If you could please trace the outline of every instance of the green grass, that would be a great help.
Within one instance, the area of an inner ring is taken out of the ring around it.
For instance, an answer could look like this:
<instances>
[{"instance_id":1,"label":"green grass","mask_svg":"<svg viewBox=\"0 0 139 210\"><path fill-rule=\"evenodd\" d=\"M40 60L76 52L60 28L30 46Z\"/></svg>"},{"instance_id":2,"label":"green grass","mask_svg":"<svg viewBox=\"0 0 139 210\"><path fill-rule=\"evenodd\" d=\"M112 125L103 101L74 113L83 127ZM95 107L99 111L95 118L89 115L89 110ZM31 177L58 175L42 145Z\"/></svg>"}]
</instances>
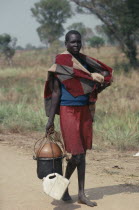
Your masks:
<instances>
[{"instance_id":1,"label":"green grass","mask_svg":"<svg viewBox=\"0 0 139 210\"><path fill-rule=\"evenodd\" d=\"M94 129L97 136L107 145L112 145L118 149L123 150L134 149L138 148L139 150L139 113L127 113L122 115L122 116L114 114L113 115L109 115L109 112L108 114L104 114L102 115L96 114L96 120L94 124Z\"/></svg>"},{"instance_id":2,"label":"green grass","mask_svg":"<svg viewBox=\"0 0 139 210\"><path fill-rule=\"evenodd\" d=\"M12 132L20 132L28 130L32 131L35 130L40 130L40 131L44 130L45 122L46 124L46 118L43 116L45 116L43 112L44 112L43 108L41 109L36 110L31 106L25 105L27 104L21 103L23 104L4 104L0 106L0 119L1 125Z\"/></svg>"},{"instance_id":3,"label":"green grass","mask_svg":"<svg viewBox=\"0 0 139 210\"><path fill-rule=\"evenodd\" d=\"M17 67L13 68L6 68L0 69L0 132L27 132L38 131L45 132L45 126L48 118L45 116L43 100L43 91L47 70L51 63L52 63L50 55L53 52L48 52L44 51L37 51L21 53L17 53L15 59ZM125 74L124 69L120 69L114 76L114 82L111 87L107 88L104 92L100 93L96 107L95 121L94 126L94 142L97 146L108 147L113 147L120 150L139 149L139 99L138 95L139 89L139 81L138 72L132 71ZM114 66L116 61L118 66L119 61L124 61L125 57L112 47L106 47L98 53L95 49L89 49L84 52L97 58L111 66ZM59 117L56 116L55 123L56 130L59 130Z\"/></svg>"},{"instance_id":4,"label":"green grass","mask_svg":"<svg viewBox=\"0 0 139 210\"><path fill-rule=\"evenodd\" d=\"M1 128L8 130L11 132L17 133L21 132L30 131L40 131L45 132L45 127L47 120L47 118L44 111L43 106L41 107L33 107L33 106L22 103L16 104L6 104L2 103L0 107L0 122ZM55 122L56 126L56 129L59 130L59 125L58 118L57 116Z\"/></svg>"}]
</instances>

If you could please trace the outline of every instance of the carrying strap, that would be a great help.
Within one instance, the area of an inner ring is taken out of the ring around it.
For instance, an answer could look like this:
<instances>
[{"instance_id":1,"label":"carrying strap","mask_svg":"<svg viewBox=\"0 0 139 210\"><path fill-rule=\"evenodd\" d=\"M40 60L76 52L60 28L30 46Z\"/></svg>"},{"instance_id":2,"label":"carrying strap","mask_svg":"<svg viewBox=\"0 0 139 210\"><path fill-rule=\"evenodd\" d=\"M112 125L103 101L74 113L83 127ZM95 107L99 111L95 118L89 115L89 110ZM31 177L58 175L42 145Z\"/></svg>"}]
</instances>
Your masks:
<instances>
[{"instance_id":1,"label":"carrying strap","mask_svg":"<svg viewBox=\"0 0 139 210\"><path fill-rule=\"evenodd\" d=\"M53 147L52 149L51 141L50 144L53 156L53 167L52 167L53 169L53 173L56 173L54 171L55 171L54 168L55 170L54 158ZM55 174L54 174L54 175L55 175Z\"/></svg>"}]
</instances>

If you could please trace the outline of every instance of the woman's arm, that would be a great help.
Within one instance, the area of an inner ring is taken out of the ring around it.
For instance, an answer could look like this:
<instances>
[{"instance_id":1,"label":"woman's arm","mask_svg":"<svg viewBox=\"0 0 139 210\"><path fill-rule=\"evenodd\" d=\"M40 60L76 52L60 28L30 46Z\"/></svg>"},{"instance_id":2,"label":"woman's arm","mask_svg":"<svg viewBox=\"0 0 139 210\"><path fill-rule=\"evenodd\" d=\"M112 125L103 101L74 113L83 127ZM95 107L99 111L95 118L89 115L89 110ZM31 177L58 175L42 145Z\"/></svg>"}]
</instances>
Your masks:
<instances>
[{"instance_id":1,"label":"woman's arm","mask_svg":"<svg viewBox=\"0 0 139 210\"><path fill-rule=\"evenodd\" d=\"M46 134L47 134L49 130L53 125L54 127L54 120L57 109L59 105L61 92L60 87L60 83L58 79L56 78L54 78L53 86L52 99L51 103L50 112L47 124L46 125Z\"/></svg>"}]
</instances>

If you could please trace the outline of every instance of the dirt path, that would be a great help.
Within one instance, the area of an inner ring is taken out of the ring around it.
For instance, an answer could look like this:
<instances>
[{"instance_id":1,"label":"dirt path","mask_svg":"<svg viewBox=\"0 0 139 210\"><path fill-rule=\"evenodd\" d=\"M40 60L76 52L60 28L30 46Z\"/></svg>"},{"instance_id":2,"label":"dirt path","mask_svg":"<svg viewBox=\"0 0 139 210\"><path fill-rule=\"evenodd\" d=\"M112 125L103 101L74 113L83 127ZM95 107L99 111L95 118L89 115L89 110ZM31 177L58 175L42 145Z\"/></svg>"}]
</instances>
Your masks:
<instances>
[{"instance_id":1,"label":"dirt path","mask_svg":"<svg viewBox=\"0 0 139 210\"><path fill-rule=\"evenodd\" d=\"M66 204L61 201L55 201L44 193L42 189L42 182L36 176L36 162L32 158L32 151L25 140L27 136L15 135L0 135L0 174L0 209L3 210L53 210L69 210L80 209L87 210L92 208L77 203L77 176L75 171L71 179L70 190L73 200L73 204ZM122 153L115 151L98 151L94 150L93 153L89 152L87 156L86 188L86 193L90 200L95 200L99 205L93 209L100 210L138 210L139 208L139 157L133 157L134 152ZM31 144L33 146L33 139Z\"/></svg>"}]
</instances>

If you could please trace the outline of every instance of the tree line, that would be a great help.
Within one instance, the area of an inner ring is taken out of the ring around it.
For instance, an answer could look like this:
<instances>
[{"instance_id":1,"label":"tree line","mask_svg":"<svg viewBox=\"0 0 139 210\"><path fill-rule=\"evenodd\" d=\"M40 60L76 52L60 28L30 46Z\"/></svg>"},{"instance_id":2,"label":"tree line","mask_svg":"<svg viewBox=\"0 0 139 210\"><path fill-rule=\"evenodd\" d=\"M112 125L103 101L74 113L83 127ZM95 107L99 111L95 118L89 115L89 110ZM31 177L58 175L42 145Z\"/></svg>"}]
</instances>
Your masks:
<instances>
[{"instance_id":1,"label":"tree line","mask_svg":"<svg viewBox=\"0 0 139 210\"><path fill-rule=\"evenodd\" d=\"M106 0L70 0L72 1L64 0L59 1L55 0L40 0L39 2L34 4L34 6L31 10L33 15L40 24L40 26L37 30L41 41L51 44L54 40L58 39L63 35L64 31L63 25L68 17L69 19L72 14L72 10L70 2L74 2L77 7L77 12L82 13L92 14L98 17L102 21L101 25L97 27L99 33L105 35L113 44L118 43L121 49L128 59L130 64L135 68L139 65L137 58L137 44L139 32L139 0L110 0L112 1ZM74 23L71 28L75 29L78 26ZM95 41L90 40L90 44Z\"/></svg>"},{"instance_id":2,"label":"tree line","mask_svg":"<svg viewBox=\"0 0 139 210\"><path fill-rule=\"evenodd\" d=\"M60 43L60 39L64 34L65 30L64 25L68 18L71 18L74 14L72 7L71 2L76 6L76 12L81 13L87 14L94 15L101 20L102 24L96 27L97 34L94 33L91 28L85 26L83 23L79 22L74 23L66 29L73 29L78 30L82 34L83 42L83 46L87 45L98 48L105 44L105 38L110 43L114 45L118 45L126 56L129 62L132 67L137 68L139 65L137 58L137 46L139 39L139 1L137 0L100 0L63 0L58 1L56 0L40 0L34 4L33 8L31 8L31 12L33 16L39 24L37 31L40 41L48 47L52 45L56 41ZM2 39L1 34L0 39L0 48L4 53L4 46L1 41ZM5 49L5 54L9 46ZM12 52L7 56L12 56ZM8 35L6 39L7 39L6 44L8 41Z\"/></svg>"}]
</instances>

